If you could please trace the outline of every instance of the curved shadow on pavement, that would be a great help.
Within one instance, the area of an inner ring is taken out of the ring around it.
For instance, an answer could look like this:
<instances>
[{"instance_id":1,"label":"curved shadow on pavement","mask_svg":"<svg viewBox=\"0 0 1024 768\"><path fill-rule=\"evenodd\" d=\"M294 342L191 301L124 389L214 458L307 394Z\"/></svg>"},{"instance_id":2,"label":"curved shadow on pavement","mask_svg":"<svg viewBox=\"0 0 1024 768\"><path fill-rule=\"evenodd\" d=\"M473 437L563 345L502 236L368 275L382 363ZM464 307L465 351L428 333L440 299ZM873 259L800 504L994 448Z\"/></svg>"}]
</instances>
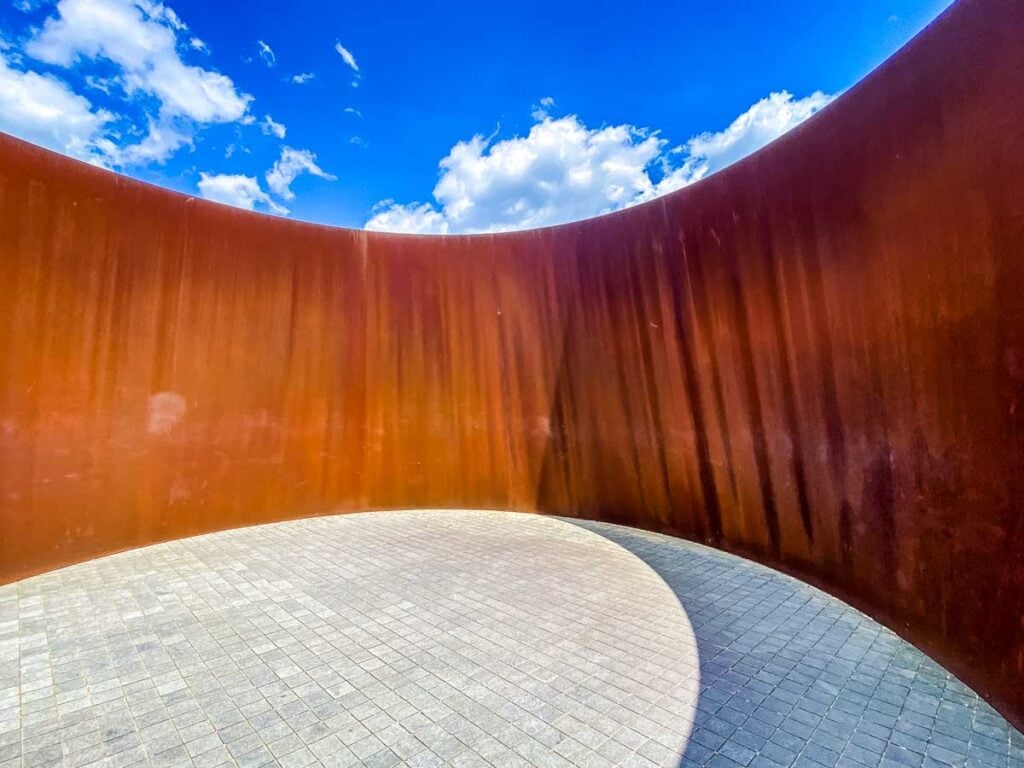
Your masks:
<instances>
[{"instance_id":1,"label":"curved shadow on pavement","mask_svg":"<svg viewBox=\"0 0 1024 768\"><path fill-rule=\"evenodd\" d=\"M1024 736L974 693L934 661L859 611L807 584L747 560L683 540L624 527L569 518L559 518L605 537L645 561L676 594L696 633L700 669L700 687L693 727L680 766L805 766L815 768L838 766L957 766L1015 768L1024 765Z\"/></svg>"}]
</instances>

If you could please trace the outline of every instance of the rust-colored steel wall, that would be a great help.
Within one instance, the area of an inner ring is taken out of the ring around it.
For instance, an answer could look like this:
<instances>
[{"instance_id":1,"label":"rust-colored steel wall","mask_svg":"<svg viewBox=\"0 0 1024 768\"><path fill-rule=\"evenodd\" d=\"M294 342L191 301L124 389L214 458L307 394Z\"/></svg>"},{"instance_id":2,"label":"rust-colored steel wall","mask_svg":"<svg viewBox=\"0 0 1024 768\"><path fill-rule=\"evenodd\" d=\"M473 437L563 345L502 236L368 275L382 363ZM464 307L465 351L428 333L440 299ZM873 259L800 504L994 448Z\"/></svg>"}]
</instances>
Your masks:
<instances>
[{"instance_id":1,"label":"rust-colored steel wall","mask_svg":"<svg viewBox=\"0 0 1024 768\"><path fill-rule=\"evenodd\" d=\"M620 213L568 226L492 237L408 237L332 229L255 215L168 193L0 136L0 582L128 547L229 527L335 511L438 506L505 508L598 518L693 537L791 571L861 606L942 660L1019 724L1024 720L1024 50L1024 4L1013 0L964 0L884 66L822 113L757 155L684 191Z\"/></svg>"}]
</instances>

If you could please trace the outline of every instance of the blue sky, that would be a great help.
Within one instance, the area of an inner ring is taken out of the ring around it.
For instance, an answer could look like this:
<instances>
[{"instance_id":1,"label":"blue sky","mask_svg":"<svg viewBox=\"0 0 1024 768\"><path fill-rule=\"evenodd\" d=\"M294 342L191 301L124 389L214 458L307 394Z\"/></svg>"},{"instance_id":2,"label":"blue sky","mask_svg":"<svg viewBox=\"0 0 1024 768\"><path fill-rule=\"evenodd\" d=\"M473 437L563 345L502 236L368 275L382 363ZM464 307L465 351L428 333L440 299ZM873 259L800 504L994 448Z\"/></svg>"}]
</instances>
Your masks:
<instances>
[{"instance_id":1,"label":"blue sky","mask_svg":"<svg viewBox=\"0 0 1024 768\"><path fill-rule=\"evenodd\" d=\"M947 6L949 0L862 0L834 3L813 0L562 1L406 3L234 0L0 0L0 129L94 163L173 189L252 209L342 226L439 233L517 229L578 219L640 202L697 180L757 148L821 108L891 54Z\"/></svg>"}]
</instances>

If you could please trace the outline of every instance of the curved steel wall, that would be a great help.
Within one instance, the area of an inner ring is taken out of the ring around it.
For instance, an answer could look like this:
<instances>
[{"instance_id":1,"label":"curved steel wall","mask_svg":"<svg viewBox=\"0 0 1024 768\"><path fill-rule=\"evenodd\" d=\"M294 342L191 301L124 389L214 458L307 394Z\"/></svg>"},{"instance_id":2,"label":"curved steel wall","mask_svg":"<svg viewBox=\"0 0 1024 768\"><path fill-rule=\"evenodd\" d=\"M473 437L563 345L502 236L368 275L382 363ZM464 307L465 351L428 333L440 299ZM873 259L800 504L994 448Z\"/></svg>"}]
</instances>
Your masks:
<instances>
[{"instance_id":1,"label":"curved steel wall","mask_svg":"<svg viewBox=\"0 0 1024 768\"><path fill-rule=\"evenodd\" d=\"M319 513L393 507L497 507L598 518L692 537L787 569L859 605L938 657L1019 723L1024 719L1024 51L1024 2L965 0L838 102L769 148L689 189L625 212L563 227L498 236L420 238L325 228L251 214L168 193L0 136L0 582L127 547L229 527Z\"/></svg>"}]
</instances>

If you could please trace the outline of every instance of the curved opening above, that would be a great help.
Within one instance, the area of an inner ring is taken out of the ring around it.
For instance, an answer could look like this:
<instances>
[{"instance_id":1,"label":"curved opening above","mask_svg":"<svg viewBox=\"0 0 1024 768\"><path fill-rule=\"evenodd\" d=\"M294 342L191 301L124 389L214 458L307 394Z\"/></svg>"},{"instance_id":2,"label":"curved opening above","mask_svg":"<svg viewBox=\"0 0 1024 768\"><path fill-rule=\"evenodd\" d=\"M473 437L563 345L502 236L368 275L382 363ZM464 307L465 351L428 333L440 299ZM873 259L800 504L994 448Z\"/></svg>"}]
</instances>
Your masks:
<instances>
[{"instance_id":1,"label":"curved opening above","mask_svg":"<svg viewBox=\"0 0 1024 768\"><path fill-rule=\"evenodd\" d=\"M4 14L0 67L0 131L179 192L250 210L378 231L447 234L526 230L579 221L654 199L713 174L794 127L846 90L948 6L950 0L905 0L900 7L812 7L809 0L789 0L785 7L705 2L628 14L609 5L598 11L565 1L555 10L529 3L501 23L470 27L457 4L396 18L371 8L356 12L320 2L282 18L266 1L248 5L246 24L223 24L235 7L157 4L135 0L65 0L49 3L24 0ZM607 63L589 55L594 39L612 39L631 56ZM680 48L677 29L705 29ZM428 51L432 67L421 67L424 39L438 43ZM335 25L353 39L340 40L328 31ZM545 22L516 26L539 13ZM654 12L660 24L643 23Z\"/></svg>"}]
</instances>

